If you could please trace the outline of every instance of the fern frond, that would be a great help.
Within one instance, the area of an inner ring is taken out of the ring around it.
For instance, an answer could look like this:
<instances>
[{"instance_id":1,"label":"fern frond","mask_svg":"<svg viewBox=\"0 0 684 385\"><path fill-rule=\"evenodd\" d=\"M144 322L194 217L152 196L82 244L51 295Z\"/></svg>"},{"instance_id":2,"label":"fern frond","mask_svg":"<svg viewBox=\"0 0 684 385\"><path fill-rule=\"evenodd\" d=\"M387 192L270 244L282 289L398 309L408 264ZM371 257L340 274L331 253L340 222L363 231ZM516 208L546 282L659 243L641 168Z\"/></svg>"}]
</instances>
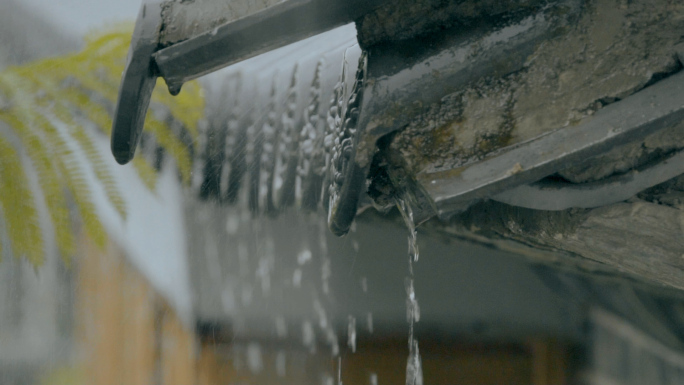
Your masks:
<instances>
[{"instance_id":1,"label":"fern frond","mask_svg":"<svg viewBox=\"0 0 684 385\"><path fill-rule=\"evenodd\" d=\"M81 169L82 165L80 160L71 147L58 131L54 125L48 119L41 115L36 115L35 120L36 126L49 141L53 147L53 151L56 156L53 161L60 172L64 184L72 196L76 205L86 231L95 244L103 248L106 243L106 233L96 214L96 210L91 200L92 194L90 187Z\"/></svg>"},{"instance_id":2,"label":"fern frond","mask_svg":"<svg viewBox=\"0 0 684 385\"><path fill-rule=\"evenodd\" d=\"M70 192L73 196L75 201L86 232L90 238L98 247L102 248L106 245L107 235L105 230L97 215L95 207L90 199L92 195L89 185L85 178L77 172L73 164L59 162L62 173L66 179L66 183Z\"/></svg>"},{"instance_id":3,"label":"fern frond","mask_svg":"<svg viewBox=\"0 0 684 385\"><path fill-rule=\"evenodd\" d=\"M156 170L142 157L135 157L131 163L136 170L142 182L152 191L156 185L157 177Z\"/></svg>"},{"instance_id":4,"label":"fern frond","mask_svg":"<svg viewBox=\"0 0 684 385\"><path fill-rule=\"evenodd\" d=\"M71 220L68 211L68 207L60 179L61 174L54 165L52 159L54 154L44 146L43 140L33 132L19 119L15 116L0 112L0 119L9 125L23 144L28 156L31 160L33 166L37 173L38 179L55 232L55 241L59 251L65 260L75 252L75 242L72 232Z\"/></svg>"},{"instance_id":5,"label":"fern frond","mask_svg":"<svg viewBox=\"0 0 684 385\"><path fill-rule=\"evenodd\" d=\"M96 126L102 134L111 134L111 113L116 102L120 78L124 68L130 40L129 31L113 31L88 40L85 50L69 56L47 59L24 66L8 68L0 74L0 92L3 96L3 102L0 106L0 119L7 124L35 170L49 216L54 228L56 242L61 255L66 258L73 254L75 246L66 194L71 195L88 234L98 245L104 245L107 236L98 218L92 199L92 187L84 172L90 168L111 203L122 217L126 218L126 206L104 157L96 145L90 127ZM169 124L149 114L143 135L152 135L166 153L175 159L182 180L186 182L190 180L191 158L197 139L197 124L205 110L202 91L197 83L192 82L185 85L182 93L176 97L170 96L161 83L154 92L151 103L162 106L169 111L173 121L181 123L184 133L180 135L170 128ZM35 265L42 260L42 242L36 207L22 167L15 152L5 151L3 146L1 156L0 205L13 207L1 211L10 232L10 243L17 253L26 255ZM155 168L141 156L133 160L133 166L144 184L153 190L157 181ZM21 208L25 221L17 223L16 208ZM83 156L88 160L88 166L79 161ZM6 139L0 134L3 145L9 145ZM8 181L12 181L13 189L8 189ZM192 140L187 144L187 135Z\"/></svg>"},{"instance_id":6,"label":"fern frond","mask_svg":"<svg viewBox=\"0 0 684 385\"><path fill-rule=\"evenodd\" d=\"M71 135L76 141L87 158L96 177L103 187L107 197L122 218L126 219L127 215L125 203L117 188L114 178L107 167L103 159L101 154L82 125L76 123L64 109L55 109L56 117L68 126Z\"/></svg>"},{"instance_id":7,"label":"fern frond","mask_svg":"<svg viewBox=\"0 0 684 385\"><path fill-rule=\"evenodd\" d=\"M34 204L34 197L31 191L18 153L8 141L0 136L0 203L4 217L7 232L11 240L13 249L17 256L23 256L33 264L38 265L43 262L43 245L38 214Z\"/></svg>"},{"instance_id":8,"label":"fern frond","mask_svg":"<svg viewBox=\"0 0 684 385\"><path fill-rule=\"evenodd\" d=\"M113 177L106 165L100 153L96 148L90 137L86 132L84 127L73 119L73 114L67 101L73 100L71 97L52 100L48 103L38 103L42 108L39 112L43 115L60 121L65 124L71 137L75 139L88 160L92 170L98 180L103 186L105 192L110 202L121 216L126 219L126 208L125 203L118 190ZM48 94L57 94L61 91L67 91L63 93L70 95L74 94L78 95L76 100L86 106L91 107L92 103L84 95L76 93L71 89L63 89L56 84L52 78L41 74L33 74L27 76L27 79L31 80L34 87L46 90ZM54 124L49 120L43 121L43 125L48 126L54 135Z\"/></svg>"}]
</instances>

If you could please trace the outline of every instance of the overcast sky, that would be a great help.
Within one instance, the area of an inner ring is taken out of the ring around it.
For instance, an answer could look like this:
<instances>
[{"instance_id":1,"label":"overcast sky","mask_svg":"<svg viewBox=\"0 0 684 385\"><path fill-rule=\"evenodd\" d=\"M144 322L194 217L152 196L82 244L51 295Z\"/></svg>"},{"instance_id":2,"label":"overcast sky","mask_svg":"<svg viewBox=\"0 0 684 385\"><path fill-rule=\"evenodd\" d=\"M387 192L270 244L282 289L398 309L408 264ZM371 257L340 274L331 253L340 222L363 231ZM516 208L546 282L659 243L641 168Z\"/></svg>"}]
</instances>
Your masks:
<instances>
[{"instance_id":1,"label":"overcast sky","mask_svg":"<svg viewBox=\"0 0 684 385\"><path fill-rule=\"evenodd\" d=\"M42 15L64 29L65 33L77 36L83 36L92 30L101 28L110 24L126 21L135 21L142 0L20 0L22 4L36 13Z\"/></svg>"}]
</instances>

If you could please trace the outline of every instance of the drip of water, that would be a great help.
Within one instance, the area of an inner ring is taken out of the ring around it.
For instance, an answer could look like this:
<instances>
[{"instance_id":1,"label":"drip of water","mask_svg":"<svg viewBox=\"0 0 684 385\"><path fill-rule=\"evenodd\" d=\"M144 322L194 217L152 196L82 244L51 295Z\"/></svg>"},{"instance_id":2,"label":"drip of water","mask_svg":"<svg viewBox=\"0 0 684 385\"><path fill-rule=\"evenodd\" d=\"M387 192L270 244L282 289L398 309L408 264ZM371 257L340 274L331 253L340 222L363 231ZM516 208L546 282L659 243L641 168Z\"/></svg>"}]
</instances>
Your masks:
<instances>
[{"instance_id":1,"label":"drip of water","mask_svg":"<svg viewBox=\"0 0 684 385\"><path fill-rule=\"evenodd\" d=\"M318 316L319 320L319 326L321 330L325 337L326 341L330 347L332 356L334 357L339 355L339 341L336 333L331 322L328 321L328 316L325 310L321 304L318 300L314 300L313 303L314 309Z\"/></svg>"},{"instance_id":2,"label":"drip of water","mask_svg":"<svg viewBox=\"0 0 684 385\"><path fill-rule=\"evenodd\" d=\"M326 339L331 348L331 355L334 357L339 355L340 348L339 347L339 343L337 335L334 330L331 327L326 330Z\"/></svg>"},{"instance_id":3,"label":"drip of water","mask_svg":"<svg viewBox=\"0 0 684 385\"><path fill-rule=\"evenodd\" d=\"M328 373L327 373L322 376L322 382L321 380L322 385L334 385L334 380L332 376Z\"/></svg>"},{"instance_id":4,"label":"drip of water","mask_svg":"<svg viewBox=\"0 0 684 385\"><path fill-rule=\"evenodd\" d=\"M276 138L274 161L274 172L273 183L271 187L273 203L277 209L282 209L294 203L294 193L296 178L300 137L299 136L300 130L295 117L297 109L298 68L298 64L295 64L292 75L290 86L287 92L284 109L281 115L280 126Z\"/></svg>"},{"instance_id":5,"label":"drip of water","mask_svg":"<svg viewBox=\"0 0 684 385\"><path fill-rule=\"evenodd\" d=\"M276 370L277 375L280 377L285 377L286 375L286 355L285 351L280 350L277 354L275 362Z\"/></svg>"},{"instance_id":6,"label":"drip of water","mask_svg":"<svg viewBox=\"0 0 684 385\"><path fill-rule=\"evenodd\" d=\"M304 346L310 349L311 353L315 353L316 344L315 343L315 334L314 329L310 321L304 321L302 324L302 334L303 342L302 340Z\"/></svg>"},{"instance_id":7,"label":"drip of water","mask_svg":"<svg viewBox=\"0 0 684 385\"><path fill-rule=\"evenodd\" d=\"M338 382L337 380L338 385L343 385L342 379L341 378L342 358L340 357L338 357Z\"/></svg>"},{"instance_id":8,"label":"drip of water","mask_svg":"<svg viewBox=\"0 0 684 385\"><path fill-rule=\"evenodd\" d=\"M279 339L283 339L287 338L288 334L287 324L285 318L281 315L277 316L276 315L275 321L276 333Z\"/></svg>"},{"instance_id":9,"label":"drip of water","mask_svg":"<svg viewBox=\"0 0 684 385\"><path fill-rule=\"evenodd\" d=\"M408 241L409 271L409 275L405 281L405 285L407 296L407 321L409 324L409 355L407 360L406 375L406 385L423 385L423 380L421 359L419 351L418 342L414 337L414 324L420 320L420 310L414 287L414 279L413 264L418 261L419 256L419 252L417 244L417 232L415 225L412 208L408 202L408 197L396 198L396 205L400 212L409 231Z\"/></svg>"},{"instance_id":10,"label":"drip of water","mask_svg":"<svg viewBox=\"0 0 684 385\"><path fill-rule=\"evenodd\" d=\"M413 278L407 277L405 281L405 284L407 296L407 322L412 323L420 321L420 308L416 296L414 286L414 282Z\"/></svg>"},{"instance_id":11,"label":"drip of water","mask_svg":"<svg viewBox=\"0 0 684 385\"><path fill-rule=\"evenodd\" d=\"M249 369L252 373L256 374L260 373L263 369L263 362L261 348L260 344L254 343L250 343L247 347L247 364Z\"/></svg>"},{"instance_id":12,"label":"drip of water","mask_svg":"<svg viewBox=\"0 0 684 385\"><path fill-rule=\"evenodd\" d=\"M267 297L270 295L271 281L271 274L274 270L275 262L275 247L273 239L269 237L267 237L264 242L264 254L259 258L258 265L255 275L261 282L262 296Z\"/></svg>"},{"instance_id":13,"label":"drip of water","mask_svg":"<svg viewBox=\"0 0 684 385\"><path fill-rule=\"evenodd\" d=\"M354 354L356 351L356 341L357 337L356 328L356 318L350 315L348 318L348 346L352 351Z\"/></svg>"},{"instance_id":14,"label":"drip of water","mask_svg":"<svg viewBox=\"0 0 684 385\"><path fill-rule=\"evenodd\" d=\"M298 268L294 270L293 275L292 282L294 287L299 288L301 288L303 276L303 274L302 270Z\"/></svg>"},{"instance_id":15,"label":"drip of water","mask_svg":"<svg viewBox=\"0 0 684 385\"><path fill-rule=\"evenodd\" d=\"M331 270L331 261L328 252L326 233L327 233L327 222L322 218L318 218L318 224L319 244L321 256L321 273L322 291L324 295L328 296L330 292L330 288L329 281L332 273Z\"/></svg>"},{"instance_id":16,"label":"drip of water","mask_svg":"<svg viewBox=\"0 0 684 385\"><path fill-rule=\"evenodd\" d=\"M300 266L305 264L310 261L311 261L312 257L312 253L310 249L306 248L299 253L297 257L297 261Z\"/></svg>"},{"instance_id":17,"label":"drip of water","mask_svg":"<svg viewBox=\"0 0 684 385\"><path fill-rule=\"evenodd\" d=\"M408 362L407 360L406 379L406 385L423 385L423 379L421 358L419 352L418 341L414 340L410 348Z\"/></svg>"},{"instance_id":18,"label":"drip of water","mask_svg":"<svg viewBox=\"0 0 684 385\"><path fill-rule=\"evenodd\" d=\"M300 133L299 158L296 199L300 207L310 210L316 210L320 196L325 169L325 148L323 144L325 131L321 105L321 76L324 62L321 58L317 64L309 95L309 102L303 113L304 124Z\"/></svg>"},{"instance_id":19,"label":"drip of water","mask_svg":"<svg viewBox=\"0 0 684 385\"><path fill-rule=\"evenodd\" d=\"M370 376L370 385L378 385L378 377L376 373L371 373Z\"/></svg>"},{"instance_id":20,"label":"drip of water","mask_svg":"<svg viewBox=\"0 0 684 385\"><path fill-rule=\"evenodd\" d=\"M282 297L281 288L310 296L305 306L312 315L305 320L287 321L282 312L288 313L289 309L276 307L270 327L281 342L296 336L310 353L318 351L340 358L340 345L346 343L355 353L358 340L357 319L348 317L346 342L336 326L341 321L333 311L335 303L332 276L332 261L328 253L327 236L329 230L324 217L311 215L311 227L307 228L302 245L294 255L281 256L280 238L274 235L271 219L275 214L288 215L287 207L317 211L335 191L328 188L340 181L344 140L350 136L344 133L349 108L351 68L345 51L341 74L333 89L326 76L328 70L322 59L318 60L309 89L302 84L313 67L301 59L299 67L294 65L288 88L282 73L259 74L260 84L254 89L242 86L241 74L231 77L221 104L215 105L217 120L199 126L199 145L202 150L191 154L197 159L193 173L193 188L203 190L203 179L212 178L211 200L237 206L220 226L221 235L202 246L211 257L209 271L217 280L228 275L240 284L222 286L221 299L225 308L236 314L270 305ZM242 367L258 372L274 362L267 360L258 344L242 346ZM285 375L286 351L278 351L275 358L276 371L279 376ZM373 317L371 313L359 313L360 328L373 332ZM241 319L235 333L245 333L252 328L247 319ZM231 240L230 253L218 246L225 236ZM332 369L329 384L341 383L341 372L336 376ZM359 242L351 239L351 247L358 252ZM361 283L364 293L369 290L365 277ZM215 212L207 212L207 220L213 218ZM301 210L296 215L308 215ZM249 238L243 235L251 230ZM357 230L353 224L350 232ZM283 257L293 258L284 262Z\"/></svg>"},{"instance_id":21,"label":"drip of water","mask_svg":"<svg viewBox=\"0 0 684 385\"><path fill-rule=\"evenodd\" d=\"M409 231L408 243L409 263L411 269L410 273L413 274L412 269L413 263L417 262L419 258L419 249L417 243L417 232L415 225L414 217L412 208L408 202L408 199L397 199L396 204L400 212Z\"/></svg>"}]
</instances>

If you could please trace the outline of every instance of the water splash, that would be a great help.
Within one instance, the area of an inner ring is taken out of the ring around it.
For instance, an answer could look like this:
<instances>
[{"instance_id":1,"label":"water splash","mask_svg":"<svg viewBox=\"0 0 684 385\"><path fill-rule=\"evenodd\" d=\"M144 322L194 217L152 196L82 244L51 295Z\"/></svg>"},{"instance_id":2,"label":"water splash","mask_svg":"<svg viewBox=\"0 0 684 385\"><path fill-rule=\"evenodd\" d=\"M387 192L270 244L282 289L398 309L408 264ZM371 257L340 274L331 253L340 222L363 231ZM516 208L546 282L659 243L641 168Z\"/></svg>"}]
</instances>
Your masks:
<instances>
[{"instance_id":1,"label":"water splash","mask_svg":"<svg viewBox=\"0 0 684 385\"><path fill-rule=\"evenodd\" d=\"M316 210L319 202L325 170L325 147L323 143L325 135L324 121L321 117L321 79L324 60L320 59L317 64L309 95L309 102L303 113L304 124L299 135L300 140L299 149L299 164L297 170L297 177L296 198L299 207L309 210Z\"/></svg>"},{"instance_id":2,"label":"water splash","mask_svg":"<svg viewBox=\"0 0 684 385\"><path fill-rule=\"evenodd\" d=\"M197 242L199 250L216 257L209 262L221 262L207 267L216 279L232 283L221 287L223 314L235 318L235 334L239 338L250 338L264 332L277 339L277 348L293 345L297 350L339 357L341 349L356 351L359 330L373 330L372 314L361 313L346 319L335 311L337 304L333 267L339 267L328 252L327 237L329 230L321 209L323 191L333 180L324 181L327 172L326 155L330 167L332 147L342 145L340 137L354 69L348 65L346 49L344 66L328 65L319 57L298 58L299 67L279 66L279 72L244 70L244 74L231 77L220 103L214 105L218 119L208 122L213 128L200 127L199 150L191 155L198 158L211 154L221 154L223 158L211 160L219 175L213 182L212 195L206 204L210 209L207 216L211 220L224 210L227 215L215 223L207 222L207 229L220 229L208 242ZM264 370L274 368L279 376L284 375L285 358L290 369L297 357L291 358L288 351L274 352L266 345L262 345ZM255 347L241 346L242 370L259 368ZM207 176L208 159L201 158L193 172L193 188L199 189ZM278 214L279 218L294 215L295 219L285 225L288 238L280 237L281 225L271 214ZM252 313L263 314L264 309L270 313L268 323L250 323ZM295 169L294 202L285 193L291 194L290 176ZM324 57L334 63L339 62L340 50ZM330 372L332 383L342 383L334 368ZM242 77L256 76L259 83L254 87ZM352 239L351 248L358 252L359 243ZM207 132L221 132L222 137L208 136ZM291 301L293 295L301 295L301 301ZM213 203L235 204L231 208ZM332 124L326 124L326 112ZM341 70L343 75L334 83ZM326 134L329 143L326 151Z\"/></svg>"},{"instance_id":3,"label":"water splash","mask_svg":"<svg viewBox=\"0 0 684 385\"><path fill-rule=\"evenodd\" d=\"M325 170L326 170L322 194L324 202L332 203L335 199L334 195L336 182L341 182L342 175L336 172L334 164L335 161L334 156L335 149L340 147L340 137L342 133L342 121L347 104L346 82L348 67L348 63L345 57L342 64L341 73L338 81L334 87L332 97L326 119L327 124L323 143L326 151L325 162ZM328 214L332 215L332 207L328 207Z\"/></svg>"},{"instance_id":4,"label":"water splash","mask_svg":"<svg viewBox=\"0 0 684 385\"><path fill-rule=\"evenodd\" d=\"M299 135L300 131L295 117L297 109L297 103L298 73L299 65L295 64L291 78L290 86L287 92L284 109L281 115L280 128L277 133L275 150L273 178L272 193L273 204L275 208L280 210L293 204L295 199L295 189L298 160L299 144L300 140Z\"/></svg>"}]
</instances>

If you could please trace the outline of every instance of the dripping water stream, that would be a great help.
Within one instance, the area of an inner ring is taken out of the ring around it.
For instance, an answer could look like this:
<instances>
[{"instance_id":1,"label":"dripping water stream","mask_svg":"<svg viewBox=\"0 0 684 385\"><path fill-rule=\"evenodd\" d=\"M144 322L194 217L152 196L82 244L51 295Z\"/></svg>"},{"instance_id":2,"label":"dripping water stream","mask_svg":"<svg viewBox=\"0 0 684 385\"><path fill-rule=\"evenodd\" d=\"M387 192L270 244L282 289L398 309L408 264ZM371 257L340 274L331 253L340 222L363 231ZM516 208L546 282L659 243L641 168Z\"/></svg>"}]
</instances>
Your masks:
<instances>
[{"instance_id":1,"label":"dripping water stream","mask_svg":"<svg viewBox=\"0 0 684 385\"><path fill-rule=\"evenodd\" d=\"M423 385L423 379L421 359L418 342L414 335L414 324L420 321L420 309L416 295L414 285L414 278L413 265L419 260L419 251L417 243L417 232L415 225L412 208L409 202L409 197L404 196L396 198L396 205L400 212L409 231L408 242L408 275L405 280L407 312L407 321L409 324L409 336L408 340L409 354L407 361L406 374L406 385Z\"/></svg>"}]
</instances>

